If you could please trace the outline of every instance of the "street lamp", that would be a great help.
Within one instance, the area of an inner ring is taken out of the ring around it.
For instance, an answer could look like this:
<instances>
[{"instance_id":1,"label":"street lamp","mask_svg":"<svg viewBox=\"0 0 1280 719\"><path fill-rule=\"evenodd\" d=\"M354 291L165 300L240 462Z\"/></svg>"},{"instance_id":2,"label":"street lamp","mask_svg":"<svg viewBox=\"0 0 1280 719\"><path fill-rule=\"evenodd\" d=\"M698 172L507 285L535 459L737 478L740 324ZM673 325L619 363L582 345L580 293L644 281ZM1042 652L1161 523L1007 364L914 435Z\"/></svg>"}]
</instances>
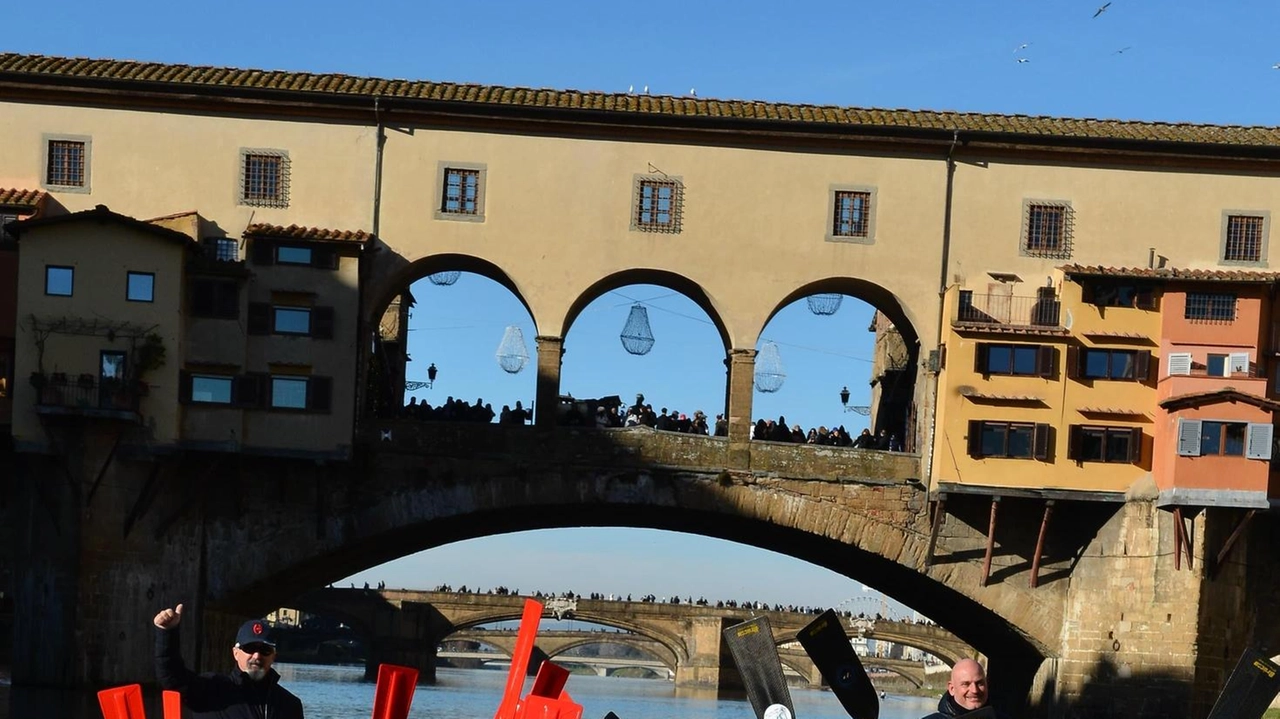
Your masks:
<instances>
[{"instance_id":1,"label":"street lamp","mask_svg":"<svg viewBox=\"0 0 1280 719\"><path fill-rule=\"evenodd\" d=\"M842 404L848 412L848 402L850 398L850 392L846 386L844 386L839 394Z\"/></svg>"},{"instance_id":2,"label":"street lamp","mask_svg":"<svg viewBox=\"0 0 1280 719\"><path fill-rule=\"evenodd\" d=\"M870 416L870 406L852 406L848 405L851 394L847 386L844 386L840 392L839 395L845 413L853 412L863 416Z\"/></svg>"},{"instance_id":3,"label":"street lamp","mask_svg":"<svg viewBox=\"0 0 1280 719\"><path fill-rule=\"evenodd\" d=\"M433 362L427 369L428 382L427 387L432 388L438 373L438 370Z\"/></svg>"}]
</instances>

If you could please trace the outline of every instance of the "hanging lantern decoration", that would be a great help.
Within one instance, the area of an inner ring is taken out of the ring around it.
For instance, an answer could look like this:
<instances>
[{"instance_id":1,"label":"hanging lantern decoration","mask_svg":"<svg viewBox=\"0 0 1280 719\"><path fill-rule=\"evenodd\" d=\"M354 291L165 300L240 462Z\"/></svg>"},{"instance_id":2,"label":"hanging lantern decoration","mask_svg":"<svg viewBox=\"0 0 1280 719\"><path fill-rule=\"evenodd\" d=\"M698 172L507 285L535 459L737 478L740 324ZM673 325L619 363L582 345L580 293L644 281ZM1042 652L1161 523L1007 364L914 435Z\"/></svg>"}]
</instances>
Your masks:
<instances>
[{"instance_id":1,"label":"hanging lantern decoration","mask_svg":"<svg viewBox=\"0 0 1280 719\"><path fill-rule=\"evenodd\" d=\"M764 341L756 357L754 378L756 389L764 393L772 393L778 391L784 383L786 375L776 344L771 341Z\"/></svg>"},{"instance_id":2,"label":"hanging lantern decoration","mask_svg":"<svg viewBox=\"0 0 1280 719\"><path fill-rule=\"evenodd\" d=\"M459 279L461 271L445 271L435 273L428 275L429 281L433 284L441 286L449 286L455 284Z\"/></svg>"},{"instance_id":3,"label":"hanging lantern decoration","mask_svg":"<svg viewBox=\"0 0 1280 719\"><path fill-rule=\"evenodd\" d=\"M634 355L645 355L651 350L655 342L648 319L647 308L637 303L631 307L628 318L620 336L621 343L627 352Z\"/></svg>"},{"instance_id":4,"label":"hanging lantern decoration","mask_svg":"<svg viewBox=\"0 0 1280 719\"><path fill-rule=\"evenodd\" d=\"M527 364L529 357L522 331L517 325L507 326L502 340L496 354L496 358L500 367L509 374L519 373Z\"/></svg>"},{"instance_id":5,"label":"hanging lantern decoration","mask_svg":"<svg viewBox=\"0 0 1280 719\"><path fill-rule=\"evenodd\" d=\"M842 302L843 298L842 294L825 293L821 294L810 295L807 299L808 308L813 314L827 316L835 314Z\"/></svg>"}]
</instances>

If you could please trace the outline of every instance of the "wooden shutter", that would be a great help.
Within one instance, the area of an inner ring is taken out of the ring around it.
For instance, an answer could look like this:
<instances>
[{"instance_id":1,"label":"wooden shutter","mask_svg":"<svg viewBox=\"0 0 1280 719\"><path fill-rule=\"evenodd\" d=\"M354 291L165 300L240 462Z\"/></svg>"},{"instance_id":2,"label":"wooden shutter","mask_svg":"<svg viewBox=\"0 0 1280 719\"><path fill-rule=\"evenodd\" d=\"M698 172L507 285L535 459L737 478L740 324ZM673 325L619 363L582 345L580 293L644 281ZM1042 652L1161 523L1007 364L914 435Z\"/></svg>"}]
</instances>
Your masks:
<instances>
[{"instance_id":1,"label":"wooden shutter","mask_svg":"<svg viewBox=\"0 0 1280 719\"><path fill-rule=\"evenodd\" d=\"M260 373L249 373L244 375L233 378L233 402L236 406L248 408L255 408L263 406L267 397L266 389L268 375Z\"/></svg>"},{"instance_id":2,"label":"wooden shutter","mask_svg":"<svg viewBox=\"0 0 1280 719\"><path fill-rule=\"evenodd\" d=\"M334 332L334 308L329 306L318 306L311 309L311 336L316 339L332 339Z\"/></svg>"},{"instance_id":3,"label":"wooden shutter","mask_svg":"<svg viewBox=\"0 0 1280 719\"><path fill-rule=\"evenodd\" d=\"M180 370L179 381L179 403L186 404L191 402L193 381L191 373L185 370Z\"/></svg>"},{"instance_id":4,"label":"wooden shutter","mask_svg":"<svg viewBox=\"0 0 1280 719\"><path fill-rule=\"evenodd\" d=\"M1179 456L1199 456L1201 452L1200 446L1201 442L1202 421L1189 419L1179 418L1177 441L1177 451Z\"/></svg>"},{"instance_id":5,"label":"wooden shutter","mask_svg":"<svg viewBox=\"0 0 1280 719\"><path fill-rule=\"evenodd\" d=\"M1144 382L1148 380L1150 375L1151 355L1150 351L1143 350L1135 351L1134 366L1134 380L1140 382Z\"/></svg>"},{"instance_id":6,"label":"wooden shutter","mask_svg":"<svg viewBox=\"0 0 1280 719\"><path fill-rule=\"evenodd\" d=\"M1057 352L1055 347L1047 345L1038 346L1037 355L1037 371L1039 375L1044 378L1051 378L1054 373L1054 368Z\"/></svg>"},{"instance_id":7,"label":"wooden shutter","mask_svg":"<svg viewBox=\"0 0 1280 719\"><path fill-rule=\"evenodd\" d=\"M1247 429L1247 436L1246 457L1252 459L1270 460L1272 455L1273 425L1265 423L1249 423Z\"/></svg>"},{"instance_id":8,"label":"wooden shutter","mask_svg":"<svg viewBox=\"0 0 1280 719\"><path fill-rule=\"evenodd\" d=\"M1191 353L1168 353L1168 375L1189 375L1191 372L1192 357Z\"/></svg>"},{"instance_id":9,"label":"wooden shutter","mask_svg":"<svg viewBox=\"0 0 1280 719\"><path fill-rule=\"evenodd\" d=\"M1248 374L1250 370L1250 366L1249 353L1246 352L1242 353L1230 353L1228 357L1228 376L1232 376L1239 373Z\"/></svg>"},{"instance_id":10,"label":"wooden shutter","mask_svg":"<svg viewBox=\"0 0 1280 719\"><path fill-rule=\"evenodd\" d=\"M1079 425L1070 425L1067 458L1073 460L1080 460L1082 437L1082 427Z\"/></svg>"},{"instance_id":11,"label":"wooden shutter","mask_svg":"<svg viewBox=\"0 0 1280 719\"><path fill-rule=\"evenodd\" d=\"M307 382L307 408L312 411L327 413L331 410L332 378L323 376L310 376Z\"/></svg>"},{"instance_id":12,"label":"wooden shutter","mask_svg":"<svg viewBox=\"0 0 1280 719\"><path fill-rule=\"evenodd\" d=\"M986 343L976 343L975 350L974 372L985 375L989 374L987 364L989 353L989 345Z\"/></svg>"},{"instance_id":13,"label":"wooden shutter","mask_svg":"<svg viewBox=\"0 0 1280 719\"><path fill-rule=\"evenodd\" d=\"M984 456L982 452L982 432L983 422L980 420L970 420L968 423L968 453L970 457L976 458L980 458Z\"/></svg>"},{"instance_id":14,"label":"wooden shutter","mask_svg":"<svg viewBox=\"0 0 1280 719\"><path fill-rule=\"evenodd\" d=\"M1050 448L1052 433L1050 425L1046 424L1034 424L1034 455L1035 459L1043 461L1048 461L1050 457Z\"/></svg>"},{"instance_id":15,"label":"wooden shutter","mask_svg":"<svg viewBox=\"0 0 1280 719\"><path fill-rule=\"evenodd\" d=\"M1142 443L1143 433L1141 427L1135 427L1130 429L1129 455L1127 461L1131 463L1136 463L1140 462L1142 454Z\"/></svg>"},{"instance_id":16,"label":"wooden shutter","mask_svg":"<svg viewBox=\"0 0 1280 719\"><path fill-rule=\"evenodd\" d=\"M1075 379L1081 375L1080 369L1081 355L1080 348L1075 345L1068 345L1066 349L1066 370L1068 378Z\"/></svg>"},{"instance_id":17,"label":"wooden shutter","mask_svg":"<svg viewBox=\"0 0 1280 719\"><path fill-rule=\"evenodd\" d=\"M1135 305L1138 309L1151 310L1156 308L1154 288L1141 287L1136 289Z\"/></svg>"},{"instance_id":18,"label":"wooden shutter","mask_svg":"<svg viewBox=\"0 0 1280 719\"><path fill-rule=\"evenodd\" d=\"M266 335L271 333L271 315L272 309L271 304L251 302L248 307L248 319L247 328L248 334L255 335Z\"/></svg>"}]
</instances>

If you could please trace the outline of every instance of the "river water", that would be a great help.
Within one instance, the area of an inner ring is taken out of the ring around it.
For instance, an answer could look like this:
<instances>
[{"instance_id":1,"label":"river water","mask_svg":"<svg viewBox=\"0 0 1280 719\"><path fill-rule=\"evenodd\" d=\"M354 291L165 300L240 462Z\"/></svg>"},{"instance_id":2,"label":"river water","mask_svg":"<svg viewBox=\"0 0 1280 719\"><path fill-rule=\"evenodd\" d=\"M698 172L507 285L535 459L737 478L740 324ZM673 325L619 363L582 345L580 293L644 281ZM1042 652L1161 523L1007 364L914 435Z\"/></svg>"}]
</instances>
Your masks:
<instances>
[{"instance_id":1,"label":"river water","mask_svg":"<svg viewBox=\"0 0 1280 719\"><path fill-rule=\"evenodd\" d=\"M677 696L670 682L657 679L634 679L574 674L565 687L584 708L583 719L600 719L611 710L622 719L751 719L754 715L748 701ZM307 719L368 719L372 712L374 685L363 681L363 667L277 664L284 685L301 698ZM417 687L410 714L411 719L493 719L505 685L506 671L440 668L436 684ZM0 684L0 719L101 719L94 696L90 694L9 688ZM836 697L826 691L791 688L797 719L848 719ZM881 700L880 719L919 719L936 707L936 699L890 695ZM156 698L148 698L148 718L158 719L162 716Z\"/></svg>"}]
</instances>

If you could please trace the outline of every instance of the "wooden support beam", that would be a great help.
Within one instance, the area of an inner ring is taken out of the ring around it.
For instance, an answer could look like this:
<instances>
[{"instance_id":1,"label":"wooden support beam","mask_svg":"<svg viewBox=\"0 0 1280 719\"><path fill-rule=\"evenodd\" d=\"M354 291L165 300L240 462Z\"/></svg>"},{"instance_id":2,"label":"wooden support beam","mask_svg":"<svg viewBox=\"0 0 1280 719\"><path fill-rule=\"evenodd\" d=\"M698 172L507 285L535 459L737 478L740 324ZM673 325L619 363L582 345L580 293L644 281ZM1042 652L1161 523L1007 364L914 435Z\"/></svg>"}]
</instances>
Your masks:
<instances>
[{"instance_id":1,"label":"wooden support beam","mask_svg":"<svg viewBox=\"0 0 1280 719\"><path fill-rule=\"evenodd\" d=\"M989 525L987 536L986 548L983 565L982 586L986 586L989 580L991 563L993 554L994 542L994 534L996 529L998 508L1001 497L997 495L992 497Z\"/></svg>"},{"instance_id":2,"label":"wooden support beam","mask_svg":"<svg viewBox=\"0 0 1280 719\"><path fill-rule=\"evenodd\" d=\"M1181 569L1182 546L1186 541L1184 534L1185 529L1182 518L1181 507L1175 507L1173 511L1175 556L1174 559L1176 571Z\"/></svg>"},{"instance_id":3,"label":"wooden support beam","mask_svg":"<svg viewBox=\"0 0 1280 719\"><path fill-rule=\"evenodd\" d=\"M1034 589L1038 586L1038 575L1047 528L1052 512L1054 504L1054 500L1047 500L1045 506L1041 524L1032 562L1030 581L1030 587Z\"/></svg>"},{"instance_id":4,"label":"wooden support beam","mask_svg":"<svg viewBox=\"0 0 1280 719\"><path fill-rule=\"evenodd\" d=\"M925 563L925 569L931 567L933 560L937 538L942 524L945 518L945 511L946 493L939 493L935 502L931 526L930 535Z\"/></svg>"},{"instance_id":5,"label":"wooden support beam","mask_svg":"<svg viewBox=\"0 0 1280 719\"><path fill-rule=\"evenodd\" d=\"M1213 564L1209 569L1210 579L1214 578L1218 573L1226 558L1229 554L1238 539L1257 512L1255 509L1250 509L1244 515L1224 544L1217 555Z\"/></svg>"}]
</instances>

